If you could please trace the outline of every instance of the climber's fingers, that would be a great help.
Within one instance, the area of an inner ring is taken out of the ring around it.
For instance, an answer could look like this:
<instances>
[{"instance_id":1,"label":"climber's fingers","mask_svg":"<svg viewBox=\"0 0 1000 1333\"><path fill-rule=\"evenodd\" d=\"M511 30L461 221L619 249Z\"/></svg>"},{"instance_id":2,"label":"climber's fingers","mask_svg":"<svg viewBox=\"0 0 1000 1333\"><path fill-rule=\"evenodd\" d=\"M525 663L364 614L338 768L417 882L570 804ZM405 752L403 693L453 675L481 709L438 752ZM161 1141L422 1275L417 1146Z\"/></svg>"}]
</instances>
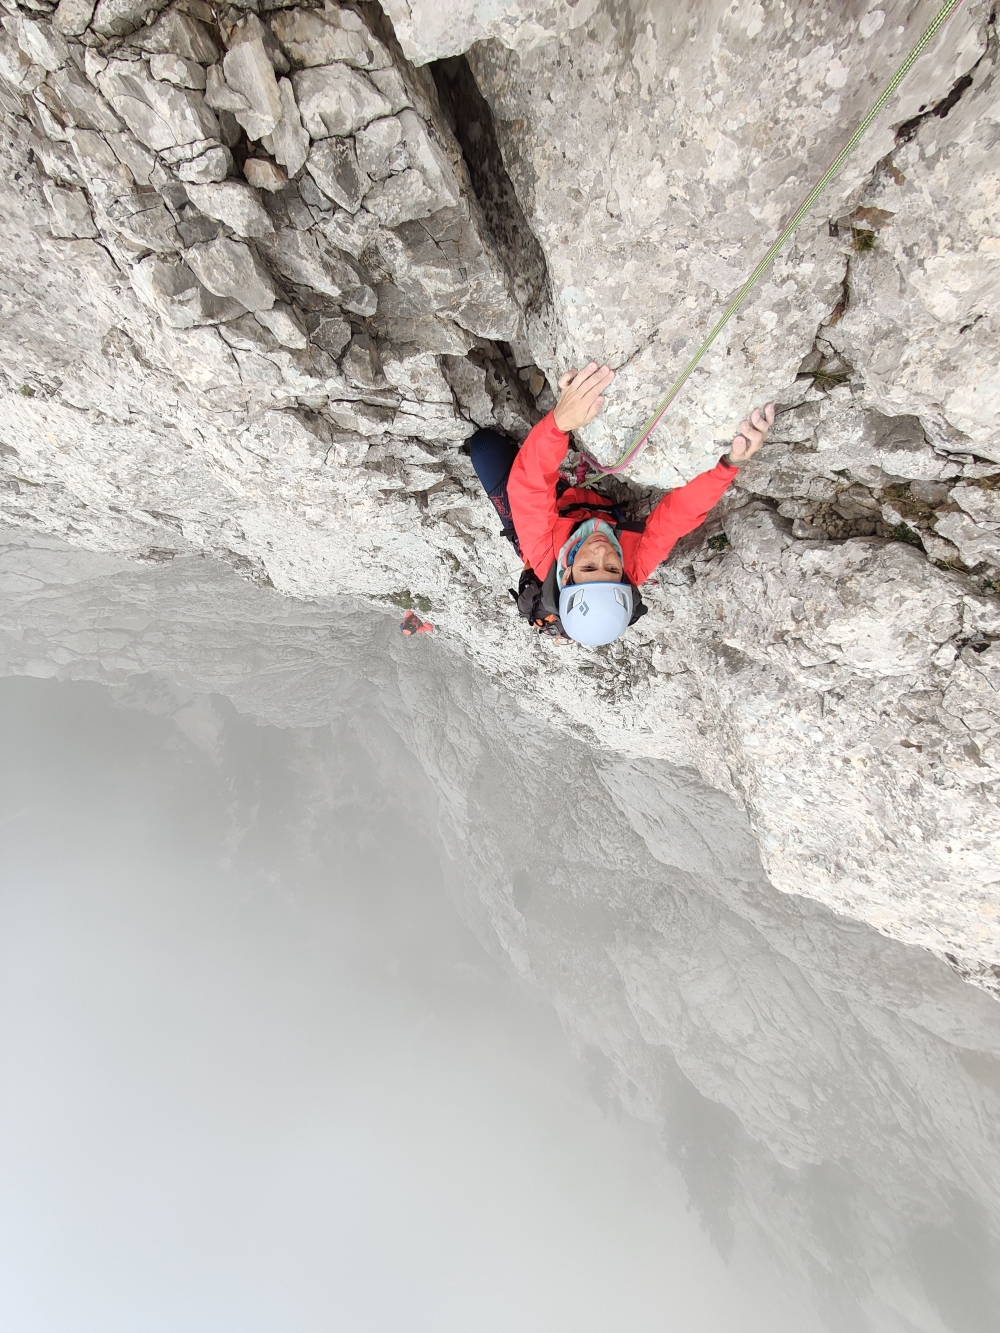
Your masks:
<instances>
[{"instance_id":1,"label":"climber's fingers","mask_svg":"<svg viewBox=\"0 0 1000 1333\"><path fill-rule=\"evenodd\" d=\"M603 397L597 397L590 406L588 410L585 424L589 424L590 421L594 420L599 413L604 403Z\"/></svg>"},{"instance_id":2,"label":"climber's fingers","mask_svg":"<svg viewBox=\"0 0 1000 1333\"><path fill-rule=\"evenodd\" d=\"M755 408L748 419L742 421L732 442L731 455L739 461L743 461L755 454L763 445L775 417L775 404L769 403L763 408Z\"/></svg>"},{"instance_id":3,"label":"climber's fingers","mask_svg":"<svg viewBox=\"0 0 1000 1333\"><path fill-rule=\"evenodd\" d=\"M606 365L601 366L592 362L578 372L569 372L559 380L562 394L554 412L557 427L567 432L581 427L594 419L603 405L602 394L614 379L614 372Z\"/></svg>"},{"instance_id":4,"label":"climber's fingers","mask_svg":"<svg viewBox=\"0 0 1000 1333\"><path fill-rule=\"evenodd\" d=\"M565 372L559 379L558 386L561 390L565 390L574 379L578 372L575 367Z\"/></svg>"},{"instance_id":5,"label":"climber's fingers","mask_svg":"<svg viewBox=\"0 0 1000 1333\"><path fill-rule=\"evenodd\" d=\"M614 379L614 374L607 365L601 366L591 362L583 370L575 373L566 386L570 392L581 399L589 395L595 396Z\"/></svg>"}]
</instances>

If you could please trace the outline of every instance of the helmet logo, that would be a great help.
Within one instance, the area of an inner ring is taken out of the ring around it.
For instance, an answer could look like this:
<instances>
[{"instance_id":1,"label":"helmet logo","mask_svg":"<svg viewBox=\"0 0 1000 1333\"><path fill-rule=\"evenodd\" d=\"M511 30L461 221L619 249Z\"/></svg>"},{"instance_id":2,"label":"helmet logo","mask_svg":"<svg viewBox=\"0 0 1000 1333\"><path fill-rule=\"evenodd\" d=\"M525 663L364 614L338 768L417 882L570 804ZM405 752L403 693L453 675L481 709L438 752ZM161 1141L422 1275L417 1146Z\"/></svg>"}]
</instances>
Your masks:
<instances>
[{"instance_id":1,"label":"helmet logo","mask_svg":"<svg viewBox=\"0 0 1000 1333\"><path fill-rule=\"evenodd\" d=\"M585 646L599 646L613 641L623 634L629 623L633 608L632 587L628 585L596 581L581 587L563 589L560 596L560 614L564 628L570 636Z\"/></svg>"}]
</instances>

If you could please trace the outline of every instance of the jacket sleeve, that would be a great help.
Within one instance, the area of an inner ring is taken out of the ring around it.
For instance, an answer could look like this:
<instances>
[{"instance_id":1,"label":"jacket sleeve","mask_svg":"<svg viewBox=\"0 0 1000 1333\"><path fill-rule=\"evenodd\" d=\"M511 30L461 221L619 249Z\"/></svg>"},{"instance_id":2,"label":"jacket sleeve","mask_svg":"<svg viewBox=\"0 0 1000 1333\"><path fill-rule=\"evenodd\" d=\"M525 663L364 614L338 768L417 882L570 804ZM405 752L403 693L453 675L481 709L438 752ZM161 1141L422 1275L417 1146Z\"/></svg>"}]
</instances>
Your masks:
<instances>
[{"instance_id":1,"label":"jacket sleeve","mask_svg":"<svg viewBox=\"0 0 1000 1333\"><path fill-rule=\"evenodd\" d=\"M670 492L661 500L648 519L644 532L635 550L632 573L634 583L638 585L645 581L666 556L680 538L698 527L737 475L738 470L723 458L714 468L697 476L685 485Z\"/></svg>"},{"instance_id":2,"label":"jacket sleeve","mask_svg":"<svg viewBox=\"0 0 1000 1333\"><path fill-rule=\"evenodd\" d=\"M524 557L538 576L543 580L558 552L554 549L554 531L558 518L555 492L560 466L567 452L569 436L558 428L550 411L531 431L520 448L508 478L507 487L512 519Z\"/></svg>"}]
</instances>

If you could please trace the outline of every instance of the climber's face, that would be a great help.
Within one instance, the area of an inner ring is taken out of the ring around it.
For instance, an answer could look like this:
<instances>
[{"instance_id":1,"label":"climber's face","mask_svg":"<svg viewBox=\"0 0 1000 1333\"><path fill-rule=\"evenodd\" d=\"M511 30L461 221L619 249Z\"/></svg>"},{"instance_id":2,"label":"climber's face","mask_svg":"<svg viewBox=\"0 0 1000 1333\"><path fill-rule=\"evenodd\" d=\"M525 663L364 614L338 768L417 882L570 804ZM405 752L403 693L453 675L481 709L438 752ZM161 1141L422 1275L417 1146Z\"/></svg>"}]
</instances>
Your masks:
<instances>
[{"instance_id":1,"label":"climber's face","mask_svg":"<svg viewBox=\"0 0 1000 1333\"><path fill-rule=\"evenodd\" d=\"M601 531L595 531L588 536L578 549L572 563L572 583L579 584L594 582L621 582L623 573L622 562L612 542Z\"/></svg>"}]
</instances>

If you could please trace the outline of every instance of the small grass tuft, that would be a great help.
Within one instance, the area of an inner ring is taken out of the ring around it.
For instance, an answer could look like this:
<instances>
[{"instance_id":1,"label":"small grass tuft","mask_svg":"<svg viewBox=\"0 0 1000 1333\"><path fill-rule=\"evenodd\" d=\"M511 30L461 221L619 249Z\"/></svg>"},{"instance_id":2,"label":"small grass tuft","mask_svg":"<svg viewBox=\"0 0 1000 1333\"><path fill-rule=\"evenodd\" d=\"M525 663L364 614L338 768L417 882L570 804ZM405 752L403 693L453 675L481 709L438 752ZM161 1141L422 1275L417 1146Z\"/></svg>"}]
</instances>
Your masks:
<instances>
[{"instance_id":1,"label":"small grass tuft","mask_svg":"<svg viewBox=\"0 0 1000 1333\"><path fill-rule=\"evenodd\" d=\"M415 603L416 609L424 614L428 614L432 608L432 603L426 596L420 595L416 595L413 599Z\"/></svg>"},{"instance_id":2,"label":"small grass tuft","mask_svg":"<svg viewBox=\"0 0 1000 1333\"><path fill-rule=\"evenodd\" d=\"M865 253L874 249L876 244L876 233L868 229L853 227L851 245L856 253Z\"/></svg>"},{"instance_id":3,"label":"small grass tuft","mask_svg":"<svg viewBox=\"0 0 1000 1333\"><path fill-rule=\"evenodd\" d=\"M905 524L899 524L890 530L889 535L892 540L898 541L917 546L922 548L922 542L918 533L912 528Z\"/></svg>"},{"instance_id":4,"label":"small grass tuft","mask_svg":"<svg viewBox=\"0 0 1000 1333\"><path fill-rule=\"evenodd\" d=\"M835 370L826 370L820 369L809 373L813 382L813 386L821 390L832 388L850 381L852 373L851 369Z\"/></svg>"},{"instance_id":5,"label":"small grass tuft","mask_svg":"<svg viewBox=\"0 0 1000 1333\"><path fill-rule=\"evenodd\" d=\"M22 384L20 387L19 392L22 396L29 397L34 397L36 392L29 384Z\"/></svg>"},{"instance_id":6,"label":"small grass tuft","mask_svg":"<svg viewBox=\"0 0 1000 1333\"><path fill-rule=\"evenodd\" d=\"M711 550L720 552L731 546L729 538L725 533L719 533L707 539L707 545Z\"/></svg>"},{"instance_id":7,"label":"small grass tuft","mask_svg":"<svg viewBox=\"0 0 1000 1333\"><path fill-rule=\"evenodd\" d=\"M398 607L406 610L413 609L413 598L410 590L406 589L390 594L389 600Z\"/></svg>"}]
</instances>

